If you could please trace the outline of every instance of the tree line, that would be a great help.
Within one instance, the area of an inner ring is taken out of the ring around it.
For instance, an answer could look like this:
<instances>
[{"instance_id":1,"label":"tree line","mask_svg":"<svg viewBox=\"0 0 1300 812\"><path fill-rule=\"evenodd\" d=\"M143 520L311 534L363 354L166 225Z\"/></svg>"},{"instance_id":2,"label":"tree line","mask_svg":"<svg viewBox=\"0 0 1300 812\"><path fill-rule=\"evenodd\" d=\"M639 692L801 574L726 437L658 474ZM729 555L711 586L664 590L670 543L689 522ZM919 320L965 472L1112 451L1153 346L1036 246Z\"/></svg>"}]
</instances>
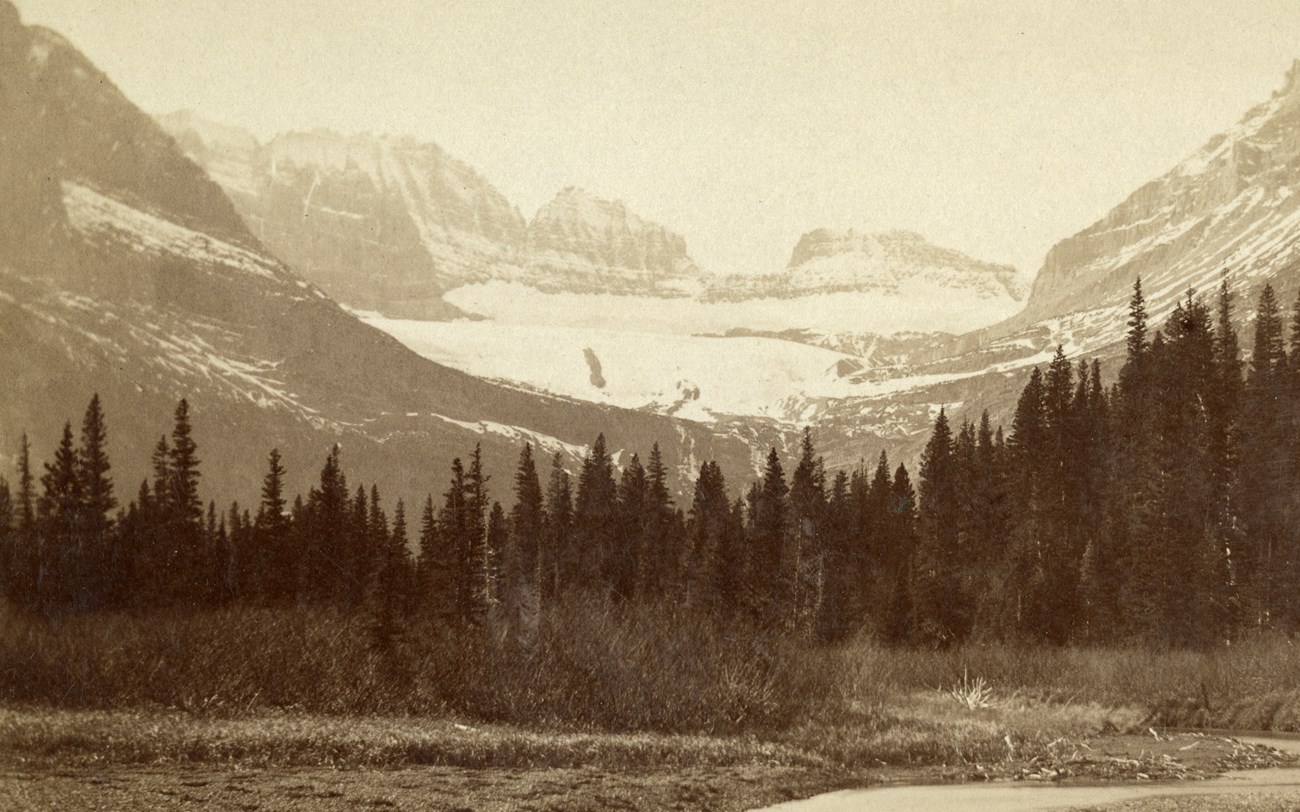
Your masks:
<instances>
[{"instance_id":1,"label":"tree line","mask_svg":"<svg viewBox=\"0 0 1300 812\"><path fill-rule=\"evenodd\" d=\"M617 466L601 435L572 479L558 453L548 462L524 445L510 486L511 508L493 498L479 448L452 462L445 492L430 495L411 517L400 499L389 512L377 487L350 486L337 445L326 456L317 485L289 503L279 451L270 451L257 508L204 506L199 494L200 464L186 400L152 453L153 472L125 507L116 499L100 400L92 397L77 437L70 422L38 482L24 435L14 487L0 479L0 583L9 602L33 613L214 607L236 602L264 605L322 605L366 613L377 645L390 646L411 623L496 629L526 642L547 610L575 598L616 606L663 604L691 622L703 619L832 642L865 632L894 644L944 646L979 638L1062 644L1131 641L1188 646L1207 645L1260 627L1294 632L1300 620L1300 300L1293 315L1289 349L1275 293L1266 285L1258 302L1250 362L1243 362L1226 281L1213 306L1188 293L1160 330L1149 331L1140 280L1130 301L1125 359L1109 387L1096 360L1072 363L1060 347L1045 372L1035 367L1021 393L1009 433L992 425L987 412L954 428L941 408L920 461L915 489L906 465L892 466L883 452L875 464L829 473L808 429L788 477L778 450L769 452L761 476L736 497L715 461L700 466L688 505L676 505L658 446Z\"/></svg>"}]
</instances>

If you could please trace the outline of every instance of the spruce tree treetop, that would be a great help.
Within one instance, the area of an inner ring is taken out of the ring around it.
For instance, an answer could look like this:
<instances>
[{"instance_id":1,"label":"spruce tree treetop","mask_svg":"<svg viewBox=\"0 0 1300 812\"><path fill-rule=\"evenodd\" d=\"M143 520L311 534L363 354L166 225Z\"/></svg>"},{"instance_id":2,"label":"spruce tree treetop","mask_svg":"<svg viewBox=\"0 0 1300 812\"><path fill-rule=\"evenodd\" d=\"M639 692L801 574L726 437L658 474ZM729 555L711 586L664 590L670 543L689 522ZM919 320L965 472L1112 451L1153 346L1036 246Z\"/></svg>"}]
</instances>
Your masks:
<instances>
[{"instance_id":1,"label":"spruce tree treetop","mask_svg":"<svg viewBox=\"0 0 1300 812\"><path fill-rule=\"evenodd\" d=\"M109 514L118 505L113 493L113 482L109 474L111 467L107 454L107 432L98 394L94 394L87 408L83 422L78 460L81 496L86 512L90 532L94 538L102 535L110 525Z\"/></svg>"},{"instance_id":2,"label":"spruce tree treetop","mask_svg":"<svg viewBox=\"0 0 1300 812\"><path fill-rule=\"evenodd\" d=\"M1271 284L1266 284L1261 293L1258 305L1255 323L1254 346L1251 361L1251 380L1260 385L1268 385L1274 377L1280 373L1286 361L1282 324L1277 300Z\"/></svg>"},{"instance_id":3,"label":"spruce tree treetop","mask_svg":"<svg viewBox=\"0 0 1300 812\"><path fill-rule=\"evenodd\" d=\"M1128 330L1126 344L1128 363L1135 363L1141 358L1147 348L1147 316L1140 277L1135 280L1132 295L1129 306Z\"/></svg>"}]
</instances>

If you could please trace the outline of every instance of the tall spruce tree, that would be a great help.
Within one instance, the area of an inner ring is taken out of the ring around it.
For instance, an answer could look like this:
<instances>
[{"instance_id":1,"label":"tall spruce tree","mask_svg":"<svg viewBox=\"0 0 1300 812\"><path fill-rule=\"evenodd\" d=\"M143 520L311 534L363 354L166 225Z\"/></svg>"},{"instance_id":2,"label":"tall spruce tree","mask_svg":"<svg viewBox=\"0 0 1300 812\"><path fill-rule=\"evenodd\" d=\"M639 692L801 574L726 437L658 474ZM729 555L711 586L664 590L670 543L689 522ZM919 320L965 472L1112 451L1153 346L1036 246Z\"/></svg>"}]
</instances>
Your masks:
<instances>
[{"instance_id":1,"label":"tall spruce tree","mask_svg":"<svg viewBox=\"0 0 1300 812\"><path fill-rule=\"evenodd\" d=\"M941 408L921 458L919 488L919 538L912 584L913 634L916 641L925 645L946 646L963 640L969 628L968 597L962 594L959 566L959 534L960 518L959 485L952 432L945 411Z\"/></svg>"},{"instance_id":2,"label":"tall spruce tree","mask_svg":"<svg viewBox=\"0 0 1300 812\"><path fill-rule=\"evenodd\" d=\"M565 587L593 589L606 596L615 586L608 581L609 569L608 559L614 549L618 527L618 490L614 477L612 460L607 450L605 437L600 433L585 458L578 480L573 519L575 545L572 550L574 569L570 577L566 578Z\"/></svg>"},{"instance_id":3,"label":"tall spruce tree","mask_svg":"<svg viewBox=\"0 0 1300 812\"><path fill-rule=\"evenodd\" d=\"M574 512L571 478L564 468L562 455L558 452L553 456L545 499L546 521L546 530L539 556L538 566L540 585L539 593L543 608L550 608L562 594L573 586L577 578L579 559L573 524Z\"/></svg>"},{"instance_id":4,"label":"tall spruce tree","mask_svg":"<svg viewBox=\"0 0 1300 812\"><path fill-rule=\"evenodd\" d=\"M545 545L546 517L543 494L531 446L527 442L522 449L514 480L515 502L510 512L508 526L509 535L503 566L502 603L509 627L517 640L531 640L535 633L539 617L542 570L541 553Z\"/></svg>"}]
</instances>

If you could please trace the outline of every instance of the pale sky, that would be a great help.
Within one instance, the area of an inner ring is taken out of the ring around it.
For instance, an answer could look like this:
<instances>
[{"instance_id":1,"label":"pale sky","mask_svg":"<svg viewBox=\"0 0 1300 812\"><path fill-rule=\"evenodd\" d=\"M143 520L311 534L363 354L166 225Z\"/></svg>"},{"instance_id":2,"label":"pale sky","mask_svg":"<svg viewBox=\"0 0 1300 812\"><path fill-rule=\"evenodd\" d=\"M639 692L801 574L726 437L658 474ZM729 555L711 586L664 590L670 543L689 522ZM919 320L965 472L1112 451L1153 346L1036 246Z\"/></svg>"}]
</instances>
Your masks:
<instances>
[{"instance_id":1,"label":"pale sky","mask_svg":"<svg viewBox=\"0 0 1300 812\"><path fill-rule=\"evenodd\" d=\"M315 128L408 134L436 142L480 171L528 216L566 185L624 201L634 210L683 234L696 261L711 271L775 270L784 266L800 233L813 228L910 229L982 259L1012 263L1032 275L1050 244L1093 222L1142 183L1162 173L1273 92L1300 51L1300 6L1292 0L1055 2L689 2L426 0L16 0L26 22L49 25L69 37L141 107L154 114L184 108L247 128L263 138L282 130Z\"/></svg>"}]
</instances>

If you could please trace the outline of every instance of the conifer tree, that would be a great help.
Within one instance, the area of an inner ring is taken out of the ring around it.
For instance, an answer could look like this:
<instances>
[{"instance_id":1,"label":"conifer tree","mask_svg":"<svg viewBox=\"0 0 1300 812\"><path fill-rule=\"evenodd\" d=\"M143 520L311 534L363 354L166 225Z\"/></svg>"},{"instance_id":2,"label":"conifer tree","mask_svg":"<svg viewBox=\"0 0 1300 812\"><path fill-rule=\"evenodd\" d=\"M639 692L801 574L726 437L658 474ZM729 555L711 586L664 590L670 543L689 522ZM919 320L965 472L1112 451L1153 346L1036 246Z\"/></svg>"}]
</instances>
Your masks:
<instances>
[{"instance_id":1,"label":"conifer tree","mask_svg":"<svg viewBox=\"0 0 1300 812\"><path fill-rule=\"evenodd\" d=\"M489 511L485 536L484 593L483 600L489 614L495 614L500 611L502 603L503 563L509 540L508 523L505 512L499 501L494 501Z\"/></svg>"},{"instance_id":2,"label":"conifer tree","mask_svg":"<svg viewBox=\"0 0 1300 812\"><path fill-rule=\"evenodd\" d=\"M596 589L599 594L608 594L614 585L607 581L608 570L607 558L614 547L617 531L617 486L614 479L612 461L607 450L604 435L600 434L586 456L578 480L573 519L575 545L573 551L575 560L573 574L564 580L566 588L586 587Z\"/></svg>"},{"instance_id":3,"label":"conifer tree","mask_svg":"<svg viewBox=\"0 0 1300 812\"><path fill-rule=\"evenodd\" d=\"M41 543L36 586L38 605L47 610L66 609L81 597L82 587L80 580L85 573L81 556L81 501L77 461L71 424L65 423L61 440L52 463L46 463L42 479L43 493L39 503Z\"/></svg>"},{"instance_id":4,"label":"conifer tree","mask_svg":"<svg viewBox=\"0 0 1300 812\"><path fill-rule=\"evenodd\" d=\"M957 472L952 434L945 410L941 409L921 458L919 500L919 541L913 574L912 593L914 620L913 634L917 641L928 645L947 646L963 640L969 628L969 600L962 592L958 567L960 512Z\"/></svg>"},{"instance_id":5,"label":"conifer tree","mask_svg":"<svg viewBox=\"0 0 1300 812\"><path fill-rule=\"evenodd\" d=\"M676 593L681 585L679 575L682 553L679 535L675 530L673 501L669 492L668 475L657 441L652 447L645 473L645 493L642 509L637 557L638 565L638 593L643 600L652 600Z\"/></svg>"},{"instance_id":6,"label":"conifer tree","mask_svg":"<svg viewBox=\"0 0 1300 812\"><path fill-rule=\"evenodd\" d=\"M248 588L256 595L273 602L283 602L292 597L292 587L298 563L290 547L288 506L283 489L283 479L285 472L278 449L273 448L268 456L267 472L262 482L261 497L254 528L256 543L248 562L249 579Z\"/></svg>"},{"instance_id":7,"label":"conifer tree","mask_svg":"<svg viewBox=\"0 0 1300 812\"><path fill-rule=\"evenodd\" d=\"M917 498L906 467L901 463L894 472L890 489L889 515L891 556L899 562L893 576L895 581L890 585L887 611L882 625L886 641L895 645L910 642L915 637L912 593L913 567L917 543Z\"/></svg>"},{"instance_id":8,"label":"conifer tree","mask_svg":"<svg viewBox=\"0 0 1300 812\"><path fill-rule=\"evenodd\" d=\"M534 628L539 605L539 553L544 544L545 522L545 511L541 486L533 456L531 444L526 443L522 449L514 479L515 502L509 514L508 529L508 542L505 547L502 569L501 600L508 622L518 635L524 624Z\"/></svg>"},{"instance_id":9,"label":"conifer tree","mask_svg":"<svg viewBox=\"0 0 1300 812\"><path fill-rule=\"evenodd\" d=\"M1263 286L1256 312L1253 346L1246 385L1243 422L1247 438L1241 453L1241 511L1247 534L1245 546L1238 558L1246 616L1254 626L1277 626L1284 601L1282 578L1293 531L1287 516L1292 503L1288 486L1294 479L1293 440L1287 408L1289 404L1283 331L1276 298L1271 285Z\"/></svg>"},{"instance_id":10,"label":"conifer tree","mask_svg":"<svg viewBox=\"0 0 1300 812\"><path fill-rule=\"evenodd\" d=\"M804 634L811 634L821 613L820 605L824 594L824 572L823 527L827 510L827 501L824 462L816 455L810 427L806 427L803 434L800 459L791 478L789 499L790 509L788 542L783 557L782 588L783 598L789 605L793 627Z\"/></svg>"},{"instance_id":11,"label":"conifer tree","mask_svg":"<svg viewBox=\"0 0 1300 812\"><path fill-rule=\"evenodd\" d=\"M78 472L84 516L86 541L90 549L91 559L100 564L107 563L108 533L114 523L110 514L117 508L117 500L113 495L113 480L108 473L112 466L108 462L108 431L104 424L104 413L100 406L99 395L95 395L86 409L86 416L82 422L81 447L78 451ZM102 573L106 576L113 577L113 573Z\"/></svg>"},{"instance_id":12,"label":"conifer tree","mask_svg":"<svg viewBox=\"0 0 1300 812\"><path fill-rule=\"evenodd\" d=\"M727 600L734 600L734 585L727 582L729 576L735 577L736 557L740 551L729 549L729 535L732 509L720 467L712 460L702 464L694 488L688 523L689 545L683 559L682 581L685 589L685 600L687 605L704 613L715 615L727 608Z\"/></svg>"},{"instance_id":13,"label":"conifer tree","mask_svg":"<svg viewBox=\"0 0 1300 812\"><path fill-rule=\"evenodd\" d=\"M643 561L641 544L646 510L646 472L635 452L619 476L618 495L614 519L616 528L602 557L603 565L602 579L609 586L611 597L618 601L626 601L636 597L644 597L649 585L652 562Z\"/></svg>"},{"instance_id":14,"label":"conifer tree","mask_svg":"<svg viewBox=\"0 0 1300 812\"><path fill-rule=\"evenodd\" d=\"M789 490L777 451L773 447L769 453L762 482L751 491L749 546L747 558L746 590L751 612L759 623L771 626L787 623L791 607L791 597L786 591L787 579L783 577L782 567L789 528Z\"/></svg>"},{"instance_id":15,"label":"conifer tree","mask_svg":"<svg viewBox=\"0 0 1300 812\"><path fill-rule=\"evenodd\" d=\"M0 477L0 597L12 604L18 604L18 597L16 590L20 573L16 567L15 526L14 506L9 483L4 477Z\"/></svg>"},{"instance_id":16,"label":"conifer tree","mask_svg":"<svg viewBox=\"0 0 1300 812\"><path fill-rule=\"evenodd\" d=\"M441 615L450 614L448 593L437 591L448 586L439 575L450 570L450 563L446 555L446 547L440 539L438 520L432 495L428 495L422 512L416 566L415 602L417 607Z\"/></svg>"},{"instance_id":17,"label":"conifer tree","mask_svg":"<svg viewBox=\"0 0 1300 812\"><path fill-rule=\"evenodd\" d=\"M578 558L573 523L574 510L570 477L564 468L562 455L558 451L553 457L545 500L546 520L546 530L543 543L539 550L538 563L541 602L544 608L551 606L561 594L561 590L569 588L577 577Z\"/></svg>"},{"instance_id":18,"label":"conifer tree","mask_svg":"<svg viewBox=\"0 0 1300 812\"><path fill-rule=\"evenodd\" d=\"M465 479L465 488L467 561L470 568L469 575L471 580L469 598L469 605L472 617L476 622L482 622L489 608L491 557L487 544L487 519L491 501L487 489L488 478L483 472L481 444L476 444Z\"/></svg>"},{"instance_id":19,"label":"conifer tree","mask_svg":"<svg viewBox=\"0 0 1300 812\"><path fill-rule=\"evenodd\" d=\"M390 657L396 653L405 632L405 613L409 603L410 569L407 529L404 504L400 499L396 502L392 527L390 532L382 509L377 508L377 491L373 491L370 503L372 521L384 521L382 539L376 538L377 543L370 548L372 563L367 568L367 598L371 647L380 654ZM380 528L372 525L371 532L378 533ZM396 664L390 660L386 663L391 669Z\"/></svg>"},{"instance_id":20,"label":"conifer tree","mask_svg":"<svg viewBox=\"0 0 1300 812\"><path fill-rule=\"evenodd\" d=\"M461 460L457 458L452 461L452 476L438 516L438 537L446 549L447 571L435 574L434 594L447 594L451 595L449 611L452 618L463 623L472 620L475 614L475 575L472 557L471 525L466 497L467 492L465 472Z\"/></svg>"},{"instance_id":21,"label":"conifer tree","mask_svg":"<svg viewBox=\"0 0 1300 812\"><path fill-rule=\"evenodd\" d=\"M192 436L188 402L183 398L176 407L170 446L168 496L166 503L168 535L175 551L175 559L180 577L172 581L179 592L174 597L197 596L209 593L210 584L204 583L203 550L203 505L198 492L200 475L196 444Z\"/></svg>"},{"instance_id":22,"label":"conifer tree","mask_svg":"<svg viewBox=\"0 0 1300 812\"><path fill-rule=\"evenodd\" d=\"M30 610L35 608L39 558L39 539L37 521L35 482L31 467L29 438L25 432L21 435L17 468L18 478L15 511L15 570L17 574L17 587L15 591L19 604Z\"/></svg>"}]
</instances>

